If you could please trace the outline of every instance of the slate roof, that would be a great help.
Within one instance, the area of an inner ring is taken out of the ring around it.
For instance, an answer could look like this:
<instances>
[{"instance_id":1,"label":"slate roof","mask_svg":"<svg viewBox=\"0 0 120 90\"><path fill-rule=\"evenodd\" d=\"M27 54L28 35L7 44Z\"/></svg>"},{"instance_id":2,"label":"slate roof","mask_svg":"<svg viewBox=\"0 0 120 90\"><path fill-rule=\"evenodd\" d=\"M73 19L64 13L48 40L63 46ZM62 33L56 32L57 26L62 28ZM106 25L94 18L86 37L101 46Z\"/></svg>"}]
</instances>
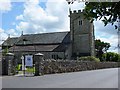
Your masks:
<instances>
[{"instance_id":1,"label":"slate roof","mask_svg":"<svg viewBox=\"0 0 120 90\"><path fill-rule=\"evenodd\" d=\"M53 32L55 33L50 33L36 34L32 34L22 35L21 37L17 38L11 38L5 41L3 44L3 45L7 45L6 44L8 41L9 40L9 45L13 46L14 47L9 48L9 51L44 51L42 52L46 51L50 51L61 52L65 51L67 47L66 46L70 44L70 32ZM23 41L23 40L25 40L25 45ZM15 42L15 46L12 45L14 45L14 44Z\"/></svg>"},{"instance_id":2,"label":"slate roof","mask_svg":"<svg viewBox=\"0 0 120 90\"><path fill-rule=\"evenodd\" d=\"M28 46L15 46L10 48L9 51L14 51L12 52L17 51L21 51L19 52L24 51L28 51L26 52L33 51L42 51L40 52L49 51L55 51L53 50L59 46L60 45L36 45L32 46L34 45L30 45Z\"/></svg>"},{"instance_id":3,"label":"slate roof","mask_svg":"<svg viewBox=\"0 0 120 90\"><path fill-rule=\"evenodd\" d=\"M3 45L1 46L13 46L15 42L16 43L18 39L18 37L12 37L14 38L9 38L1 44Z\"/></svg>"},{"instance_id":4,"label":"slate roof","mask_svg":"<svg viewBox=\"0 0 120 90\"><path fill-rule=\"evenodd\" d=\"M35 34L30 34L21 36L19 40L16 44L17 45L23 45L24 43L23 44L23 39L27 40L26 41L25 44L35 44L33 45L38 44L40 45L41 43L42 45L47 44L53 44L66 43L70 43L70 36L69 32L55 32L53 33L49 33Z\"/></svg>"}]
</instances>

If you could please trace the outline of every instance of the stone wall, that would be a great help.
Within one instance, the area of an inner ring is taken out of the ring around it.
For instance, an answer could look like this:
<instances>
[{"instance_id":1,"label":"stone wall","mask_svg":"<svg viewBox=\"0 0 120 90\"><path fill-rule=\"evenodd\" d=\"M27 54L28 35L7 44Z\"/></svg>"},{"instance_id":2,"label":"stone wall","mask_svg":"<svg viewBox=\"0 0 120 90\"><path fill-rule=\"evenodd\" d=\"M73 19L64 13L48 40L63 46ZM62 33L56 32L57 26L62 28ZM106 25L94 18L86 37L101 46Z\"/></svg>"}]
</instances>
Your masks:
<instances>
[{"instance_id":1,"label":"stone wall","mask_svg":"<svg viewBox=\"0 0 120 90\"><path fill-rule=\"evenodd\" d=\"M100 69L107 68L114 68L118 67L118 63L116 62L92 62L86 61L86 62L74 60L44 60L46 61L42 61L40 64L39 71L40 69L41 74L47 74L58 73L73 72L81 71L92 70Z\"/></svg>"}]
</instances>

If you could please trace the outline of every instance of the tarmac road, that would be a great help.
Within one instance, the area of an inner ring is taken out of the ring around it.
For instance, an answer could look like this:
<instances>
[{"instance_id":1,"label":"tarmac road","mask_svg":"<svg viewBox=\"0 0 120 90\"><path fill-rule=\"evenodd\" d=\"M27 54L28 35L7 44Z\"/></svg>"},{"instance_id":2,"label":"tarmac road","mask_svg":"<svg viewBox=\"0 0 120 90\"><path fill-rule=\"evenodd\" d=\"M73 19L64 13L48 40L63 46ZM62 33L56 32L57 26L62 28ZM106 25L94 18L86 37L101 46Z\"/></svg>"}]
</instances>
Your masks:
<instances>
[{"instance_id":1,"label":"tarmac road","mask_svg":"<svg viewBox=\"0 0 120 90\"><path fill-rule=\"evenodd\" d=\"M2 79L2 88L118 88L118 68L113 68L111 69L104 69L88 71L75 72L71 73L54 74L44 75L43 76L31 77L14 76L4 76Z\"/></svg>"}]
</instances>

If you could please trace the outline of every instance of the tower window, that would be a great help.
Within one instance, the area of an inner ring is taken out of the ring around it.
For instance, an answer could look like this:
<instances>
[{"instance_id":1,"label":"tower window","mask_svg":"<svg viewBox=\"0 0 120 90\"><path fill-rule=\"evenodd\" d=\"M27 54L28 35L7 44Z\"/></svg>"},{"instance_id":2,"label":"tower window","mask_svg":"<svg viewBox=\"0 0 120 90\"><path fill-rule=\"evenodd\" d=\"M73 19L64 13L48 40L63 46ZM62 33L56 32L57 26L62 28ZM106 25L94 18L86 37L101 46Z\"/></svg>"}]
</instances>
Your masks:
<instances>
[{"instance_id":1,"label":"tower window","mask_svg":"<svg viewBox=\"0 0 120 90\"><path fill-rule=\"evenodd\" d=\"M80 22L79 20L79 24L80 26Z\"/></svg>"},{"instance_id":2,"label":"tower window","mask_svg":"<svg viewBox=\"0 0 120 90\"><path fill-rule=\"evenodd\" d=\"M81 21L81 26L82 24L82 19Z\"/></svg>"},{"instance_id":3,"label":"tower window","mask_svg":"<svg viewBox=\"0 0 120 90\"><path fill-rule=\"evenodd\" d=\"M82 20L80 20L79 23L79 25L82 25Z\"/></svg>"}]
</instances>

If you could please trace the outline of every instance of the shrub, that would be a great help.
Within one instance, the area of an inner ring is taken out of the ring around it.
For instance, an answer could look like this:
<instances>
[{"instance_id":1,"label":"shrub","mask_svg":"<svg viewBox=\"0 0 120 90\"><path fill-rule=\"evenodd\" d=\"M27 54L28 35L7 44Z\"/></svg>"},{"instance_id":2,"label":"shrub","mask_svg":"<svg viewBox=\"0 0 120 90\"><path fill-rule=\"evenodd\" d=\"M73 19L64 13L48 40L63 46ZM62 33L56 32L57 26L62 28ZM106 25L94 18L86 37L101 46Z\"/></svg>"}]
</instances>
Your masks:
<instances>
[{"instance_id":1,"label":"shrub","mask_svg":"<svg viewBox=\"0 0 120 90\"><path fill-rule=\"evenodd\" d=\"M108 61L119 62L120 60L120 54L119 54L112 52L108 52L102 55L102 61Z\"/></svg>"},{"instance_id":2,"label":"shrub","mask_svg":"<svg viewBox=\"0 0 120 90\"><path fill-rule=\"evenodd\" d=\"M99 58L97 58L93 56L86 56L84 57L80 57L79 60L82 61L91 61L100 62Z\"/></svg>"},{"instance_id":3,"label":"shrub","mask_svg":"<svg viewBox=\"0 0 120 90\"><path fill-rule=\"evenodd\" d=\"M21 71L22 64L18 64L16 67L17 72L18 71Z\"/></svg>"}]
</instances>

